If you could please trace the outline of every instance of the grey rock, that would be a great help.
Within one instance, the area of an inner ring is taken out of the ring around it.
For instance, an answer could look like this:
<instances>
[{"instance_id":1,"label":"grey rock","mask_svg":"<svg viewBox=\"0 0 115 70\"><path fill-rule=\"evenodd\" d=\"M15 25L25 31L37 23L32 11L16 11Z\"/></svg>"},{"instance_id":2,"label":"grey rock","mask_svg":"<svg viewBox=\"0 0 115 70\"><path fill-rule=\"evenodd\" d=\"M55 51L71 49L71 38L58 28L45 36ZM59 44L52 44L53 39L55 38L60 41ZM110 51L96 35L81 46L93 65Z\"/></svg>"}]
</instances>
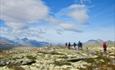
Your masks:
<instances>
[{"instance_id":1,"label":"grey rock","mask_svg":"<svg viewBox=\"0 0 115 70\"><path fill-rule=\"evenodd\" d=\"M25 59L20 61L22 65L30 65L34 63L35 63L35 61L30 59Z\"/></svg>"},{"instance_id":2,"label":"grey rock","mask_svg":"<svg viewBox=\"0 0 115 70\"><path fill-rule=\"evenodd\" d=\"M0 66L5 66L6 65L6 61L2 61L1 59L0 64Z\"/></svg>"}]
</instances>

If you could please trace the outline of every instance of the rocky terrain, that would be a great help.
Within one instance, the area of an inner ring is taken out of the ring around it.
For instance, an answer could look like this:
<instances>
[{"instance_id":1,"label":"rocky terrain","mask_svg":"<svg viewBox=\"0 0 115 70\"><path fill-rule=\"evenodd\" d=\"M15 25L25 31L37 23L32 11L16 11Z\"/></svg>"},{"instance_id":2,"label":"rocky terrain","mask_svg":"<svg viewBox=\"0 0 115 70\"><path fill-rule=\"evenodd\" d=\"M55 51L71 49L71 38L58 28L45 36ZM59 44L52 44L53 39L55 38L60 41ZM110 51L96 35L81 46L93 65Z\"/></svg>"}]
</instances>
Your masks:
<instances>
[{"instance_id":1,"label":"rocky terrain","mask_svg":"<svg viewBox=\"0 0 115 70\"><path fill-rule=\"evenodd\" d=\"M65 47L57 46L59 47L54 46L56 47L44 47L40 48L26 47L20 47L12 48L8 50L6 50L0 51L0 70L115 70L115 47L109 47L107 52L105 53L103 52L101 47L84 47L83 50L79 50L69 49Z\"/></svg>"}]
</instances>

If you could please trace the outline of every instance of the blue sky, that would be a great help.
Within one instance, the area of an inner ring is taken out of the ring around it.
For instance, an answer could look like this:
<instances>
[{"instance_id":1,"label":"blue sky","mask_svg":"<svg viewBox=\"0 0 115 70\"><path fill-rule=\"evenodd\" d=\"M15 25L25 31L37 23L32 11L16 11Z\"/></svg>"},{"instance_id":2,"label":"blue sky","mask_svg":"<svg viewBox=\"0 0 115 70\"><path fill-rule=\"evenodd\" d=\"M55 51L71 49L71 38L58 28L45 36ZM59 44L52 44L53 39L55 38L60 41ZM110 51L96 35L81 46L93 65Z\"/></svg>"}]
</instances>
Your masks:
<instances>
[{"instance_id":1,"label":"blue sky","mask_svg":"<svg viewBox=\"0 0 115 70\"><path fill-rule=\"evenodd\" d=\"M1 1L0 11L1 11L0 15L0 36L6 37L12 39L19 39L27 37L27 38L32 39L43 41L54 42L75 42L80 40L84 42L85 41L92 39L112 40L114 40L115 41L115 0L23 0L25 1L21 0L17 1L18 0L0 0Z\"/></svg>"}]
</instances>

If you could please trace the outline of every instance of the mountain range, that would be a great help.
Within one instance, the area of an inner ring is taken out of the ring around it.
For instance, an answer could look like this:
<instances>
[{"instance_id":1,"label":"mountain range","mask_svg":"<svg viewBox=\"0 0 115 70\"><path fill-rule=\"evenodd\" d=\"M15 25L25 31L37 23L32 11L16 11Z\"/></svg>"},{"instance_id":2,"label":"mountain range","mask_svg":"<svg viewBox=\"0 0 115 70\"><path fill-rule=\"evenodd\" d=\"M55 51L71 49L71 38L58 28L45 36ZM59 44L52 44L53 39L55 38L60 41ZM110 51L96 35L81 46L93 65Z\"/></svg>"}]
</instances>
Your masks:
<instances>
[{"instance_id":1,"label":"mountain range","mask_svg":"<svg viewBox=\"0 0 115 70\"><path fill-rule=\"evenodd\" d=\"M50 43L46 42L39 41L33 40L31 40L27 38L19 39L15 40L11 40L7 38L3 37L0 37L0 49L3 48L1 49L6 48L8 48L20 46L26 46L39 47L46 46Z\"/></svg>"},{"instance_id":2,"label":"mountain range","mask_svg":"<svg viewBox=\"0 0 115 70\"><path fill-rule=\"evenodd\" d=\"M99 46L103 44L103 42L106 42L108 46L114 46L115 48L115 41L107 40L109 41L104 41L100 39L95 40L91 39L93 40L89 40L84 43L86 46Z\"/></svg>"},{"instance_id":3,"label":"mountain range","mask_svg":"<svg viewBox=\"0 0 115 70\"><path fill-rule=\"evenodd\" d=\"M27 46L38 47L47 46L50 44L47 42L41 41L33 40L26 38L19 39L15 40L11 40L7 38L3 37L0 37L0 49L3 48L8 48L20 46ZM104 41L100 39L96 40L92 40L94 39L90 40L89 40L84 43L86 45L99 45L103 43ZM111 40L105 42L109 43L107 44L114 45L115 47L115 41L109 41Z\"/></svg>"}]
</instances>

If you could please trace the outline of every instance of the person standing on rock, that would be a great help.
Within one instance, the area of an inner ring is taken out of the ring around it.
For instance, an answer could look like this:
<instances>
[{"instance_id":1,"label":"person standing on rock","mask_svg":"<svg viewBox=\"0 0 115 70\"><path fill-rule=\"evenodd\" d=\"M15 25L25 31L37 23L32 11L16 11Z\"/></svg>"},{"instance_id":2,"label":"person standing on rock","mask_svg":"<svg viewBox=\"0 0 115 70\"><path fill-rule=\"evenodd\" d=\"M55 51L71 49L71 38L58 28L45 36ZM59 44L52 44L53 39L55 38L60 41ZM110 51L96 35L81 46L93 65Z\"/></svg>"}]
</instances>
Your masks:
<instances>
[{"instance_id":1,"label":"person standing on rock","mask_svg":"<svg viewBox=\"0 0 115 70\"><path fill-rule=\"evenodd\" d=\"M78 44L78 49L82 49L83 44L81 44L83 43L79 41Z\"/></svg>"},{"instance_id":2,"label":"person standing on rock","mask_svg":"<svg viewBox=\"0 0 115 70\"><path fill-rule=\"evenodd\" d=\"M76 49L77 44L75 42L73 43L74 49Z\"/></svg>"},{"instance_id":3,"label":"person standing on rock","mask_svg":"<svg viewBox=\"0 0 115 70\"><path fill-rule=\"evenodd\" d=\"M103 42L103 51L106 52L107 50L107 46L106 42Z\"/></svg>"}]
</instances>

